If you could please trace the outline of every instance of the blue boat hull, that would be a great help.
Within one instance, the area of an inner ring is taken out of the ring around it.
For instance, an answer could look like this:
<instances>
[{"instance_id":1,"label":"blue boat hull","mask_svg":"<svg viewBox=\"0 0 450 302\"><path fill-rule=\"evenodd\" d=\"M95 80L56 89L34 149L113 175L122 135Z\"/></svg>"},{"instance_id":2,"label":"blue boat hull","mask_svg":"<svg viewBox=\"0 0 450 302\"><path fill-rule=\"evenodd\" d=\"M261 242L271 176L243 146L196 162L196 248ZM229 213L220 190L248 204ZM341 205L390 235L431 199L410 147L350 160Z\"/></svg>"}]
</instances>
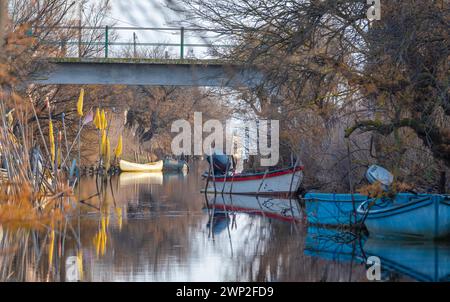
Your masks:
<instances>
[{"instance_id":1,"label":"blue boat hull","mask_svg":"<svg viewBox=\"0 0 450 302\"><path fill-rule=\"evenodd\" d=\"M369 199L369 197L358 194L344 194L322 193L307 193L304 198L308 223L315 225L328 225L332 226L343 225L351 225L359 222L356 214L356 210L359 205Z\"/></svg>"},{"instance_id":2,"label":"blue boat hull","mask_svg":"<svg viewBox=\"0 0 450 302\"><path fill-rule=\"evenodd\" d=\"M358 209L358 213L361 218L366 214L365 224L371 235L380 235L394 237L404 237L414 239L432 239L445 238L450 235L450 204L448 196L425 194L421 195L407 194L402 193L397 195L395 200L383 206L376 206L383 203L379 199L374 206L367 210L367 204L362 204Z\"/></svg>"}]
</instances>

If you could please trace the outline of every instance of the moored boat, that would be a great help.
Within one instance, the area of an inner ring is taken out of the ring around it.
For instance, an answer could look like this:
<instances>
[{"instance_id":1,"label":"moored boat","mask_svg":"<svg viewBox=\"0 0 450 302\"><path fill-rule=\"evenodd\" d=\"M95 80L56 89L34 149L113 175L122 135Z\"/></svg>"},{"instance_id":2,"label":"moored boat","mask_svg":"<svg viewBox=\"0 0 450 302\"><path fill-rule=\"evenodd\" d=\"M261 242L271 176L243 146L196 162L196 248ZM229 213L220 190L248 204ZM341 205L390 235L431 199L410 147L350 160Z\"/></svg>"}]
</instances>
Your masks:
<instances>
[{"instance_id":1,"label":"moored boat","mask_svg":"<svg viewBox=\"0 0 450 302\"><path fill-rule=\"evenodd\" d=\"M169 159L165 159L163 162L163 170L166 171L188 171L189 169L189 167L186 161L182 160Z\"/></svg>"},{"instance_id":2,"label":"moored boat","mask_svg":"<svg viewBox=\"0 0 450 302\"><path fill-rule=\"evenodd\" d=\"M252 173L244 173L240 174L232 173L221 175L206 175L208 183L207 192L211 193L236 194L275 195L293 195L298 191L303 177L303 166L297 166L268 172Z\"/></svg>"},{"instance_id":3,"label":"moored boat","mask_svg":"<svg viewBox=\"0 0 450 302\"><path fill-rule=\"evenodd\" d=\"M371 202L367 201L363 203L358 207L357 212L364 220L365 225L371 235L380 235L392 237L403 237L413 239L434 239L450 237L450 195L426 194L398 193L394 199L385 198L381 198Z\"/></svg>"},{"instance_id":4,"label":"moored boat","mask_svg":"<svg viewBox=\"0 0 450 302\"><path fill-rule=\"evenodd\" d=\"M324 193L320 193L308 192L304 197L306 212L308 223L316 225L327 225L331 226L344 225L353 225L361 222L356 213L357 206L370 199L368 198L370 197L359 194L346 194Z\"/></svg>"},{"instance_id":5,"label":"moored boat","mask_svg":"<svg viewBox=\"0 0 450 302\"><path fill-rule=\"evenodd\" d=\"M156 162L152 162L144 164L140 164L126 161L124 160L120 160L119 164L121 171L126 172L153 172L162 171L163 167L163 161L161 160Z\"/></svg>"}]
</instances>

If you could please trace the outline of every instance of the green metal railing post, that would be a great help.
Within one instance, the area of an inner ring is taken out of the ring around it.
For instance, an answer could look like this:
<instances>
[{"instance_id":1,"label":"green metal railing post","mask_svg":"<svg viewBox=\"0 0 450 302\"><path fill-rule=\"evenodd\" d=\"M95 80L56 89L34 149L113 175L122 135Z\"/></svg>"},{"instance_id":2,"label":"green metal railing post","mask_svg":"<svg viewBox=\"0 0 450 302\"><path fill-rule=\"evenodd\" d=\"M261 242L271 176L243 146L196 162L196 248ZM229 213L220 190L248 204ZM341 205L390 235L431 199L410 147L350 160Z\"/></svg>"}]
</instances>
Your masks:
<instances>
[{"instance_id":1,"label":"green metal railing post","mask_svg":"<svg viewBox=\"0 0 450 302\"><path fill-rule=\"evenodd\" d=\"M108 58L108 51L109 41L108 39L109 29L108 25L106 25L105 30L105 58Z\"/></svg>"},{"instance_id":2,"label":"green metal railing post","mask_svg":"<svg viewBox=\"0 0 450 302\"><path fill-rule=\"evenodd\" d=\"M184 27L181 27L180 34L180 58L183 59L184 57L184 29L185 31Z\"/></svg>"},{"instance_id":3,"label":"green metal railing post","mask_svg":"<svg viewBox=\"0 0 450 302\"><path fill-rule=\"evenodd\" d=\"M137 40L137 36L135 32L133 32L133 55L135 59L137 56L137 46L136 48L137 44L136 46L137 41L135 40Z\"/></svg>"},{"instance_id":4,"label":"green metal railing post","mask_svg":"<svg viewBox=\"0 0 450 302\"><path fill-rule=\"evenodd\" d=\"M66 29L73 30L78 33L78 37L75 36L70 39L62 41L59 39L52 40L42 39L42 42L52 45L60 45L63 50L67 47L74 48L78 45L78 57L82 57L86 55L86 45L95 45L97 48L96 56L101 56L101 46L104 45L104 58L109 58L109 46L120 47L133 46L133 56L138 58L139 54L138 49L142 47L179 47L180 54L178 59L190 58L192 52L194 47L230 47L230 45L222 45L210 43L191 43L185 40L185 32L212 32L217 33L217 30L208 29L204 30L199 28L174 27L164 28L136 27L118 27L106 25L98 26L83 26L79 23L71 26L60 26L52 27L52 29ZM137 32L133 32L133 38L132 42L116 41L114 33L120 30L137 30L166 31L178 35L177 31L180 31L180 38L179 43L169 43L145 42L140 42L136 33ZM84 42L82 38L84 31L89 32L93 31L98 32L104 31L104 40ZM50 29L44 26L36 26L25 33L28 35L36 35L36 28ZM110 30L113 30L112 35L113 41L110 41ZM117 55L115 50L112 54L113 57ZM187 54L185 47L188 47ZM168 59L168 50L166 56ZM0 38L1 36L1 28L0 30Z\"/></svg>"}]
</instances>

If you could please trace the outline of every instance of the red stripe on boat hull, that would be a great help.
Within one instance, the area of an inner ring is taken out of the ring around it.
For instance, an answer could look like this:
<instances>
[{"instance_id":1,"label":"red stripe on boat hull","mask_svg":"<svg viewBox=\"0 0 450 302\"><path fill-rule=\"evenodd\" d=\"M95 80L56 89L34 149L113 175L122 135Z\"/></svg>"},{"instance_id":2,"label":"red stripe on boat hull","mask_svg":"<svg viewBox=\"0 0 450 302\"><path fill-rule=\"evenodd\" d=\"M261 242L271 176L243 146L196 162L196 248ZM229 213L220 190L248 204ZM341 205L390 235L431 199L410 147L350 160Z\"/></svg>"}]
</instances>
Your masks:
<instances>
[{"instance_id":1,"label":"red stripe on boat hull","mask_svg":"<svg viewBox=\"0 0 450 302\"><path fill-rule=\"evenodd\" d=\"M200 192L204 194L204 193L212 195L214 194L218 195L218 196L222 194L227 195L231 194L232 195L252 196L271 197L284 198L282 199L294 198L298 197L298 193L296 191L286 192L281 191L259 192L228 192L226 191L222 193L221 191L213 191L214 187L210 190L206 190L202 189Z\"/></svg>"},{"instance_id":2,"label":"red stripe on boat hull","mask_svg":"<svg viewBox=\"0 0 450 302\"><path fill-rule=\"evenodd\" d=\"M235 175L234 177L232 176L227 177L227 178L223 177L215 178L216 183L217 182L231 182L231 181L235 182L242 181L259 180L264 178L264 174L262 173L257 175L243 176ZM266 174L265 179L284 175L288 174L292 174L299 171L301 171L305 168L303 166L299 166L294 169L288 169L274 172ZM210 180L213 180L213 177L209 177Z\"/></svg>"}]
</instances>

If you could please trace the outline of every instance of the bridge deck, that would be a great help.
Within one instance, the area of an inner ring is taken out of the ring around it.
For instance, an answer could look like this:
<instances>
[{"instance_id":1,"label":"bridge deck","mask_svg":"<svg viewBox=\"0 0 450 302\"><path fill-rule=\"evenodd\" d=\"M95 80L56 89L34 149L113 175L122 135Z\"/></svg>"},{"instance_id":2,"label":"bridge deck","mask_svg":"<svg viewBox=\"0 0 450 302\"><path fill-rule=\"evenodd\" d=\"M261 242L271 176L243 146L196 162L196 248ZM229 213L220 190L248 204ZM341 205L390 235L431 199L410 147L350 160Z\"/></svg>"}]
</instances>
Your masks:
<instances>
[{"instance_id":1,"label":"bridge deck","mask_svg":"<svg viewBox=\"0 0 450 302\"><path fill-rule=\"evenodd\" d=\"M89 58L67 57L56 57L54 58L48 58L49 63L98 63L109 64L113 63L122 64L156 64L179 65L230 65L239 66L243 64L234 64L228 60L218 59L175 59L153 58Z\"/></svg>"},{"instance_id":2,"label":"bridge deck","mask_svg":"<svg viewBox=\"0 0 450 302\"><path fill-rule=\"evenodd\" d=\"M200 86L223 87L235 87L256 86L261 80L261 73L255 68L220 60L172 59L142 59L102 58L53 58L49 60L50 66L49 70L33 75L32 82L38 84L87 84L110 85L118 84L129 85L176 86Z\"/></svg>"}]
</instances>

